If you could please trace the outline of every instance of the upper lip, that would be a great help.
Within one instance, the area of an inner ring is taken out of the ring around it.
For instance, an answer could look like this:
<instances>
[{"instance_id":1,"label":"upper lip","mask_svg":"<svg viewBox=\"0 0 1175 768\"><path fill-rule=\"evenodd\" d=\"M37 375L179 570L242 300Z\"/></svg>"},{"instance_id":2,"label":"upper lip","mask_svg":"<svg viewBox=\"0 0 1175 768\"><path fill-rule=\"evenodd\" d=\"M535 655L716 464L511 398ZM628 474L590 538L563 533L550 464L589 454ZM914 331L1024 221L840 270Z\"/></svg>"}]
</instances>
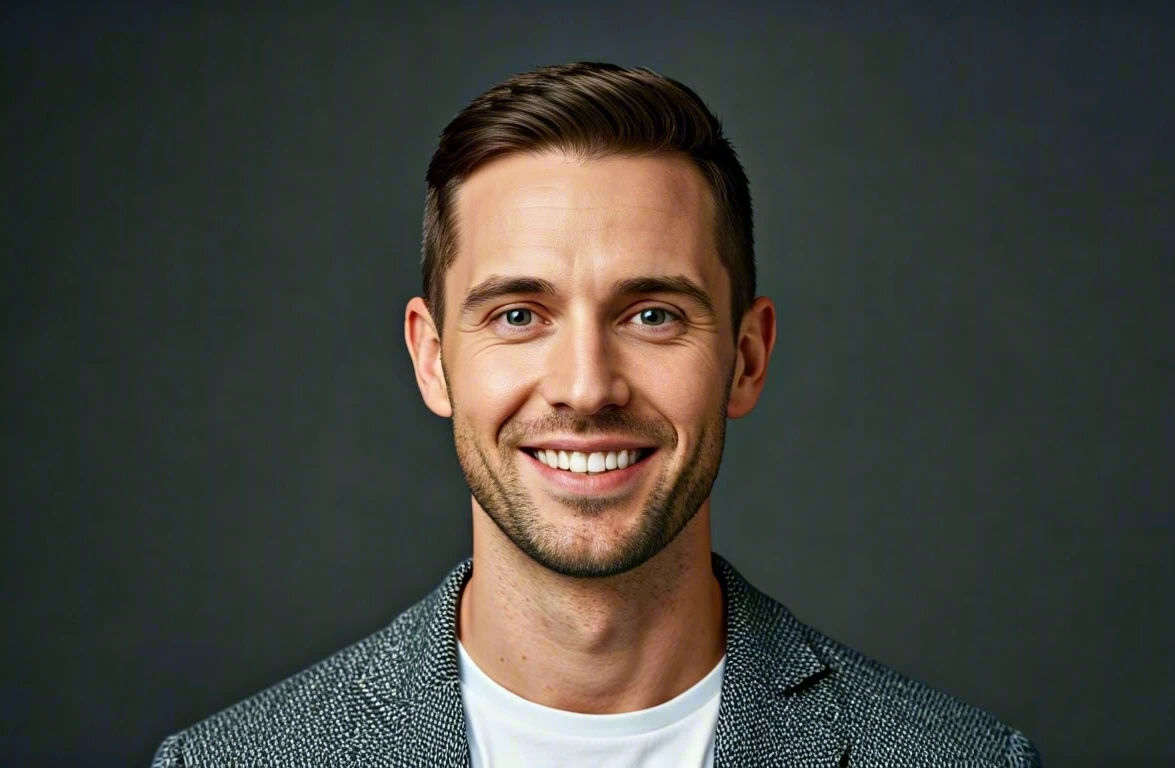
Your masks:
<instances>
[{"instance_id":1,"label":"upper lip","mask_svg":"<svg viewBox=\"0 0 1175 768\"><path fill-rule=\"evenodd\" d=\"M553 437L548 439L530 441L519 447L531 449L547 449L579 452L583 453L604 452L639 449L646 449L656 447L633 439L620 437L612 438L603 437L591 438L565 437Z\"/></svg>"}]
</instances>

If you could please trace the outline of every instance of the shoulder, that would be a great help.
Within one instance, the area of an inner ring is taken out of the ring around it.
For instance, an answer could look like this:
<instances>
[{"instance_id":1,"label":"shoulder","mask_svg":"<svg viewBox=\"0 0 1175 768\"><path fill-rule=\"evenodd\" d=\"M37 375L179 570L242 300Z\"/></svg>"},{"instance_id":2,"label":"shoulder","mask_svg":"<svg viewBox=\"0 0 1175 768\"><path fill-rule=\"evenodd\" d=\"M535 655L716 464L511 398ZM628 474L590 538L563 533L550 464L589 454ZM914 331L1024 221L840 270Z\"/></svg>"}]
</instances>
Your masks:
<instances>
[{"instance_id":1,"label":"shoulder","mask_svg":"<svg viewBox=\"0 0 1175 768\"><path fill-rule=\"evenodd\" d=\"M803 691L821 691L838 699L833 725L849 748L850 764L861 768L899 765L918 766L971 766L975 768L1035 768L1041 761L1035 746L1021 733L989 712L905 675L895 669L840 642L798 619L786 606L753 586L729 562L714 554L715 570L724 586L730 622L744 657L752 658L746 673L771 680L772 688L788 690L787 698Z\"/></svg>"},{"instance_id":2,"label":"shoulder","mask_svg":"<svg viewBox=\"0 0 1175 768\"><path fill-rule=\"evenodd\" d=\"M988 712L914 679L827 636L815 629L804 625L804 630L810 645L827 663L841 686L847 702L846 727L850 734L854 756L871 757L883 764L904 760L964 762L979 766L1001 766L1027 768L1040 765L1040 756L1033 744L1021 733Z\"/></svg>"},{"instance_id":3,"label":"shoulder","mask_svg":"<svg viewBox=\"0 0 1175 768\"><path fill-rule=\"evenodd\" d=\"M384 658L403 659L426 623L434 597L429 595L396 617L389 625L293 675L168 737L158 746L151 768L251 764L259 760L298 760L324 766L343 764L347 743L352 735L348 709L353 703L354 687L377 654Z\"/></svg>"}]
</instances>

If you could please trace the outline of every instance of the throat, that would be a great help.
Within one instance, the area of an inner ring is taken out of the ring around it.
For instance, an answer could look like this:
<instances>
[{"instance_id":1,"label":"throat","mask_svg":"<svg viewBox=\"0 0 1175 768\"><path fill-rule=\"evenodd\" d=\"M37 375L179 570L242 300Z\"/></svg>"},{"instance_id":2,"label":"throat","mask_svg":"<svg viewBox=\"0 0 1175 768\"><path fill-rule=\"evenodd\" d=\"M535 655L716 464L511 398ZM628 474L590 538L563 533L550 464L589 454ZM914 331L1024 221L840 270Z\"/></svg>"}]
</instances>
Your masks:
<instances>
[{"instance_id":1,"label":"throat","mask_svg":"<svg viewBox=\"0 0 1175 768\"><path fill-rule=\"evenodd\" d=\"M609 714L647 709L673 699L714 671L726 650L721 591L706 560L707 584L675 569L676 579L649 574L605 584L598 580L572 580L544 571L531 561L508 573L498 573L508 564L493 558L472 575L459 602L459 636L469 658L489 679L533 703L570 712Z\"/></svg>"}]
</instances>

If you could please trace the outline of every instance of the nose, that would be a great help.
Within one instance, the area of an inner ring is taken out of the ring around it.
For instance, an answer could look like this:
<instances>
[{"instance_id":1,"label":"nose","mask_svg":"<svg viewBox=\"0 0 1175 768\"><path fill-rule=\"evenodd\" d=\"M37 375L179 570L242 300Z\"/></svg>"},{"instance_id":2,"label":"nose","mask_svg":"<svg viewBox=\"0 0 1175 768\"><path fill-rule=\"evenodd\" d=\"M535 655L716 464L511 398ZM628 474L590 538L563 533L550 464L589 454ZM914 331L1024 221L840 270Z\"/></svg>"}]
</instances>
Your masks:
<instances>
[{"instance_id":1,"label":"nose","mask_svg":"<svg viewBox=\"0 0 1175 768\"><path fill-rule=\"evenodd\" d=\"M565 322L552 339L540 389L541 394L553 408L568 408L582 416L592 415L610 407L625 407L630 396L630 390L615 341L601 324L591 319Z\"/></svg>"}]
</instances>

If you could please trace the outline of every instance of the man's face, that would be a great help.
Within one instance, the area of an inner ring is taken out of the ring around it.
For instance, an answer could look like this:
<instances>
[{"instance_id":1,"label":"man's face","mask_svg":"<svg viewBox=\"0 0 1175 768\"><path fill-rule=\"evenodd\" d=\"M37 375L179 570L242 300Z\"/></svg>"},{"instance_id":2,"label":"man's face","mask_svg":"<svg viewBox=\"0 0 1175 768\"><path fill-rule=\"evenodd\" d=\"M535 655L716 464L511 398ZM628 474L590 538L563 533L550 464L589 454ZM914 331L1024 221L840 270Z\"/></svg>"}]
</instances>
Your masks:
<instances>
[{"instance_id":1,"label":"man's face","mask_svg":"<svg viewBox=\"0 0 1175 768\"><path fill-rule=\"evenodd\" d=\"M457 196L458 257L446 277L446 310L441 352L460 464L477 504L522 551L546 568L572 577L620 574L641 565L666 547L707 501L720 464L735 351L730 323L730 281L715 248L713 199L705 181L687 160L675 157L615 158L584 163L555 153L538 156L510 155L487 164L468 179Z\"/></svg>"}]
</instances>

